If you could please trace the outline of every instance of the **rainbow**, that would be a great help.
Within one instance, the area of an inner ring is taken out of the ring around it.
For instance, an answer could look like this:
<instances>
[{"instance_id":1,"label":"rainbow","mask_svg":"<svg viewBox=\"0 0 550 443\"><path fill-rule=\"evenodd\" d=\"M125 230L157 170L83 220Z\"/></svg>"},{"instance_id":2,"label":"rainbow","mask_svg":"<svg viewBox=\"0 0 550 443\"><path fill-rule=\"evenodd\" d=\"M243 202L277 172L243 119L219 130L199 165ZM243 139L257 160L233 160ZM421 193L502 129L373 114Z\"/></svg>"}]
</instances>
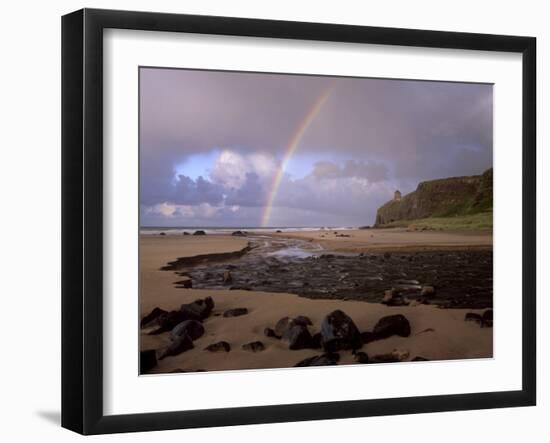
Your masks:
<instances>
[{"instance_id":1,"label":"rainbow","mask_svg":"<svg viewBox=\"0 0 550 443\"><path fill-rule=\"evenodd\" d=\"M270 218L274 202L287 166L289 161L296 150L300 142L310 125L321 110L331 94L334 88L334 84L331 84L316 100L313 105L300 124L287 145L280 167L273 179L263 212L261 222L261 227L267 227L269 223Z\"/></svg>"}]
</instances>

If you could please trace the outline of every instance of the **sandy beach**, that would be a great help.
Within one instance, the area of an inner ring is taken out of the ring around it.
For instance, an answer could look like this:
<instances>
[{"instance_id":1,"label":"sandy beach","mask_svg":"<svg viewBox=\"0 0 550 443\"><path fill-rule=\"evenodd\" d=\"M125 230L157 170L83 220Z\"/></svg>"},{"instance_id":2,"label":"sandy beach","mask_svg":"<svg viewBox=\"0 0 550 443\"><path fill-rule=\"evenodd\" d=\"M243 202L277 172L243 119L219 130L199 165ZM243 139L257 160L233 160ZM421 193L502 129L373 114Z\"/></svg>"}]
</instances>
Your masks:
<instances>
[{"instance_id":1,"label":"sandy beach","mask_svg":"<svg viewBox=\"0 0 550 443\"><path fill-rule=\"evenodd\" d=\"M466 313L483 314L483 309L441 309L433 305L389 306L361 301L330 299L310 299L287 293L270 293L251 290L209 289L192 289L176 288L174 283L182 278L173 271L164 271L159 269L178 258L209 254L232 254L248 246L248 238L222 235L188 236L171 236L143 235L140 240L140 310L142 318L156 307L166 310L178 310L181 305L211 296L215 305L211 315L202 322L206 333L193 342L193 349L160 360L150 373L165 373L177 370L189 371L291 367L303 359L324 353L321 349L289 350L287 342L264 336L264 328L273 328L281 317L308 316L313 323L309 328L312 333L319 331L323 318L336 309L342 310L351 318L361 332L370 331L382 316L403 314L410 322L411 334L407 337L394 336L364 344L361 350L371 356L399 350L404 362L420 357L430 360L478 358L492 358L492 328L481 328L478 323L464 321ZM351 237L338 237L331 231L320 231L274 234L278 236L299 238L318 243L329 250L358 252L389 249L491 248L492 236L487 233L408 232L404 230L368 230L341 231ZM141 329L140 345L141 351L162 349L171 343L169 332L149 336L149 330ZM206 346L223 340L231 345L231 351L214 353L204 350ZM266 348L261 353L242 350L242 344L260 340ZM247 308L248 314L237 317L224 317L222 312L234 308ZM355 363L351 350L340 351L340 364Z\"/></svg>"},{"instance_id":2,"label":"sandy beach","mask_svg":"<svg viewBox=\"0 0 550 443\"><path fill-rule=\"evenodd\" d=\"M444 250L453 250L492 249L493 241L492 231L416 231L412 232L404 228L386 229L323 230L276 233L277 236L298 238L318 243L328 250L347 252L400 251Z\"/></svg>"}]
</instances>

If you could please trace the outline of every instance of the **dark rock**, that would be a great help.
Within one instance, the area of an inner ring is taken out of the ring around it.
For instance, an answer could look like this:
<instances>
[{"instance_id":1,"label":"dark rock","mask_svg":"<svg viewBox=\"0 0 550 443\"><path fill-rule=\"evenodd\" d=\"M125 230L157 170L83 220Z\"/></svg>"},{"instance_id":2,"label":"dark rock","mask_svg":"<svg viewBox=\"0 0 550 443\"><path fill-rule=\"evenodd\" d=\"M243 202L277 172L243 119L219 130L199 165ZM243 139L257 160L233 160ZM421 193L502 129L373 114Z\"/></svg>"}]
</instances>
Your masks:
<instances>
[{"instance_id":1,"label":"dark rock","mask_svg":"<svg viewBox=\"0 0 550 443\"><path fill-rule=\"evenodd\" d=\"M247 343L242 345L242 349L248 351L255 352L259 352L264 350L265 348L264 344L260 341L255 341L253 342Z\"/></svg>"},{"instance_id":2,"label":"dark rock","mask_svg":"<svg viewBox=\"0 0 550 443\"><path fill-rule=\"evenodd\" d=\"M147 373L157 365L156 351L153 350L140 351L140 374L144 374Z\"/></svg>"},{"instance_id":3,"label":"dark rock","mask_svg":"<svg viewBox=\"0 0 550 443\"><path fill-rule=\"evenodd\" d=\"M429 359L419 356L417 356L415 357L410 361L416 362L414 361L429 361Z\"/></svg>"},{"instance_id":4,"label":"dark rock","mask_svg":"<svg viewBox=\"0 0 550 443\"><path fill-rule=\"evenodd\" d=\"M362 346L361 336L357 328L352 319L339 309L331 313L324 318L321 325L322 344L324 349L329 352L347 349L356 349Z\"/></svg>"},{"instance_id":5,"label":"dark rock","mask_svg":"<svg viewBox=\"0 0 550 443\"><path fill-rule=\"evenodd\" d=\"M275 332L272 328L265 328L264 330L264 334L266 337L275 338L279 339L280 337L277 336Z\"/></svg>"},{"instance_id":6,"label":"dark rock","mask_svg":"<svg viewBox=\"0 0 550 443\"><path fill-rule=\"evenodd\" d=\"M190 235L189 232L184 231L183 234L185 236Z\"/></svg>"},{"instance_id":7,"label":"dark rock","mask_svg":"<svg viewBox=\"0 0 550 443\"><path fill-rule=\"evenodd\" d=\"M280 230L276 230L276 233L282 233L282 231Z\"/></svg>"},{"instance_id":8,"label":"dark rock","mask_svg":"<svg viewBox=\"0 0 550 443\"><path fill-rule=\"evenodd\" d=\"M174 339L180 336L184 335L188 335L193 341L199 338L204 334L205 330L203 325L199 321L193 320L185 320L174 327L171 332L171 338Z\"/></svg>"},{"instance_id":9,"label":"dark rock","mask_svg":"<svg viewBox=\"0 0 550 443\"><path fill-rule=\"evenodd\" d=\"M312 325L311 321L308 317L300 315L295 318L284 317L279 320L276 324L274 330L276 336L280 338L284 336L292 327L297 325L299 326L303 326L307 327L308 325Z\"/></svg>"},{"instance_id":10,"label":"dark rock","mask_svg":"<svg viewBox=\"0 0 550 443\"><path fill-rule=\"evenodd\" d=\"M372 357L369 359L369 363L390 363L401 362L401 361L397 356L392 353L387 353L389 354L382 354L376 355Z\"/></svg>"},{"instance_id":11,"label":"dark rock","mask_svg":"<svg viewBox=\"0 0 550 443\"><path fill-rule=\"evenodd\" d=\"M205 231L203 230L198 230L194 232L193 235L197 236L200 235L206 235Z\"/></svg>"},{"instance_id":12,"label":"dark rock","mask_svg":"<svg viewBox=\"0 0 550 443\"><path fill-rule=\"evenodd\" d=\"M230 352L231 348L229 344L225 341L221 341L216 343L211 344L205 348L206 351L213 352Z\"/></svg>"},{"instance_id":13,"label":"dark rock","mask_svg":"<svg viewBox=\"0 0 550 443\"><path fill-rule=\"evenodd\" d=\"M310 343L310 348L313 349L318 349L322 348L322 336L320 332L313 334Z\"/></svg>"},{"instance_id":14,"label":"dark rock","mask_svg":"<svg viewBox=\"0 0 550 443\"><path fill-rule=\"evenodd\" d=\"M386 316L380 319L376 324L373 330L373 332L377 339L382 339L387 338L393 335L396 335L404 337L408 337L411 332L410 324L408 320L404 316L400 314L395 314L397 315Z\"/></svg>"},{"instance_id":15,"label":"dark rock","mask_svg":"<svg viewBox=\"0 0 550 443\"><path fill-rule=\"evenodd\" d=\"M239 230L237 231L235 231L230 235L235 236L245 237L246 235L245 233Z\"/></svg>"},{"instance_id":16,"label":"dark rock","mask_svg":"<svg viewBox=\"0 0 550 443\"><path fill-rule=\"evenodd\" d=\"M320 366L337 365L340 357L338 353L327 353L315 356L307 358L297 363L294 367L303 367Z\"/></svg>"},{"instance_id":17,"label":"dark rock","mask_svg":"<svg viewBox=\"0 0 550 443\"><path fill-rule=\"evenodd\" d=\"M171 312L166 312L158 316L153 322L159 327L149 333L151 335L157 335L172 330L175 326L183 321L188 319L184 312L178 311L169 311Z\"/></svg>"},{"instance_id":18,"label":"dark rock","mask_svg":"<svg viewBox=\"0 0 550 443\"><path fill-rule=\"evenodd\" d=\"M491 309L487 310L482 314L482 322L481 326L484 327L492 327L493 325L493 310Z\"/></svg>"},{"instance_id":19,"label":"dark rock","mask_svg":"<svg viewBox=\"0 0 550 443\"><path fill-rule=\"evenodd\" d=\"M249 312L247 308L235 308L227 310L226 310L223 315L225 317L235 317L245 315Z\"/></svg>"},{"instance_id":20,"label":"dark rock","mask_svg":"<svg viewBox=\"0 0 550 443\"><path fill-rule=\"evenodd\" d=\"M214 307L214 302L211 297L207 297L204 299L199 299L189 304L185 304L181 305L180 310L183 316L183 320L194 320L201 321L207 318L211 313Z\"/></svg>"},{"instance_id":21,"label":"dark rock","mask_svg":"<svg viewBox=\"0 0 550 443\"><path fill-rule=\"evenodd\" d=\"M309 317L300 315L300 316L295 317L293 320L294 324L306 326L312 326L313 324Z\"/></svg>"},{"instance_id":22,"label":"dark rock","mask_svg":"<svg viewBox=\"0 0 550 443\"><path fill-rule=\"evenodd\" d=\"M476 313L468 312L470 313L466 313L464 320L465 321L472 321L477 323L481 325L483 321L482 316Z\"/></svg>"},{"instance_id":23,"label":"dark rock","mask_svg":"<svg viewBox=\"0 0 550 443\"><path fill-rule=\"evenodd\" d=\"M193 343L191 339L188 335L182 335L174 339L170 345L169 345L161 351L160 351L158 359L161 360L169 356L174 356L184 352L193 348Z\"/></svg>"},{"instance_id":24,"label":"dark rock","mask_svg":"<svg viewBox=\"0 0 550 443\"><path fill-rule=\"evenodd\" d=\"M434 287L432 286L422 286L421 290L420 295L425 298L430 298L434 296L436 292Z\"/></svg>"},{"instance_id":25,"label":"dark rock","mask_svg":"<svg viewBox=\"0 0 550 443\"><path fill-rule=\"evenodd\" d=\"M192 282L191 278L186 278L186 279L178 281L174 283L179 288L192 288Z\"/></svg>"},{"instance_id":26,"label":"dark rock","mask_svg":"<svg viewBox=\"0 0 550 443\"><path fill-rule=\"evenodd\" d=\"M312 338L307 326L299 324L293 324L285 333L282 337L282 340L288 342L290 350L297 350L309 348L311 345Z\"/></svg>"},{"instance_id":27,"label":"dark rock","mask_svg":"<svg viewBox=\"0 0 550 443\"><path fill-rule=\"evenodd\" d=\"M364 364L369 363L369 358L367 353L363 352L358 352L354 354L354 359L357 363Z\"/></svg>"},{"instance_id":28,"label":"dark rock","mask_svg":"<svg viewBox=\"0 0 550 443\"><path fill-rule=\"evenodd\" d=\"M402 287L399 291L394 288L385 291L383 299L380 303L390 306L406 306L410 304L409 299L402 294L408 291L404 289L404 285L397 285Z\"/></svg>"},{"instance_id":29,"label":"dark rock","mask_svg":"<svg viewBox=\"0 0 550 443\"><path fill-rule=\"evenodd\" d=\"M158 318L160 316L164 314L167 314L167 311L157 307L155 307L150 313L143 317L140 323L140 327L142 328L155 325Z\"/></svg>"},{"instance_id":30,"label":"dark rock","mask_svg":"<svg viewBox=\"0 0 550 443\"><path fill-rule=\"evenodd\" d=\"M369 331L365 331L360 333L363 344L367 344L376 340L377 339L375 334L372 332Z\"/></svg>"},{"instance_id":31,"label":"dark rock","mask_svg":"<svg viewBox=\"0 0 550 443\"><path fill-rule=\"evenodd\" d=\"M291 323L291 319L288 317L282 317L276 324L274 329L276 336L281 337L286 333L287 329L289 329Z\"/></svg>"}]
</instances>

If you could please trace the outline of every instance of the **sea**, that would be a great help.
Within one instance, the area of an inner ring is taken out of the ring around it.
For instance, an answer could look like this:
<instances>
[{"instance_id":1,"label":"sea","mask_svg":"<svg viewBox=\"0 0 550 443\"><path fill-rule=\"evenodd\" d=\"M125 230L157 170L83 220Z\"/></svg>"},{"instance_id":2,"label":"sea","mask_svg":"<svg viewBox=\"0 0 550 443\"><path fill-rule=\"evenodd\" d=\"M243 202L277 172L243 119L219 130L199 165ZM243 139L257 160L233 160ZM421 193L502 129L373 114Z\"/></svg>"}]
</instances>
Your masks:
<instances>
[{"instance_id":1,"label":"sea","mask_svg":"<svg viewBox=\"0 0 550 443\"><path fill-rule=\"evenodd\" d=\"M181 236L185 232L192 234L196 231L201 230L208 234L215 234L226 235L231 234L236 231L241 231L257 235L273 233L277 231L286 232L297 232L301 231L305 232L318 231L342 231L354 229L358 229L355 227L273 227L202 227L198 226L170 227L148 226L146 227L140 227L140 233L146 235L158 235L162 233L166 235L174 235Z\"/></svg>"}]
</instances>

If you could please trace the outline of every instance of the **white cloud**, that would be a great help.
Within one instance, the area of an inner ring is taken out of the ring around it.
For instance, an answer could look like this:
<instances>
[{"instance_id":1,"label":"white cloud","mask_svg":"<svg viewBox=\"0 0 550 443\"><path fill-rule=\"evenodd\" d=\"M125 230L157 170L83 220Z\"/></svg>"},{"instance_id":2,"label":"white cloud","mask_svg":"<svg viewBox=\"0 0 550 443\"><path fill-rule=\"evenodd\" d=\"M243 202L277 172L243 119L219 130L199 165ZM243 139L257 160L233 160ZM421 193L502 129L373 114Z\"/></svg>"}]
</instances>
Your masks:
<instances>
[{"instance_id":1,"label":"white cloud","mask_svg":"<svg viewBox=\"0 0 550 443\"><path fill-rule=\"evenodd\" d=\"M262 182L270 179L277 170L278 164L273 156L263 153L256 153L244 156L230 149L224 149L217 158L211 170L209 178L215 183L221 185L227 189L239 189L245 184L247 175L251 173L256 174Z\"/></svg>"}]
</instances>

